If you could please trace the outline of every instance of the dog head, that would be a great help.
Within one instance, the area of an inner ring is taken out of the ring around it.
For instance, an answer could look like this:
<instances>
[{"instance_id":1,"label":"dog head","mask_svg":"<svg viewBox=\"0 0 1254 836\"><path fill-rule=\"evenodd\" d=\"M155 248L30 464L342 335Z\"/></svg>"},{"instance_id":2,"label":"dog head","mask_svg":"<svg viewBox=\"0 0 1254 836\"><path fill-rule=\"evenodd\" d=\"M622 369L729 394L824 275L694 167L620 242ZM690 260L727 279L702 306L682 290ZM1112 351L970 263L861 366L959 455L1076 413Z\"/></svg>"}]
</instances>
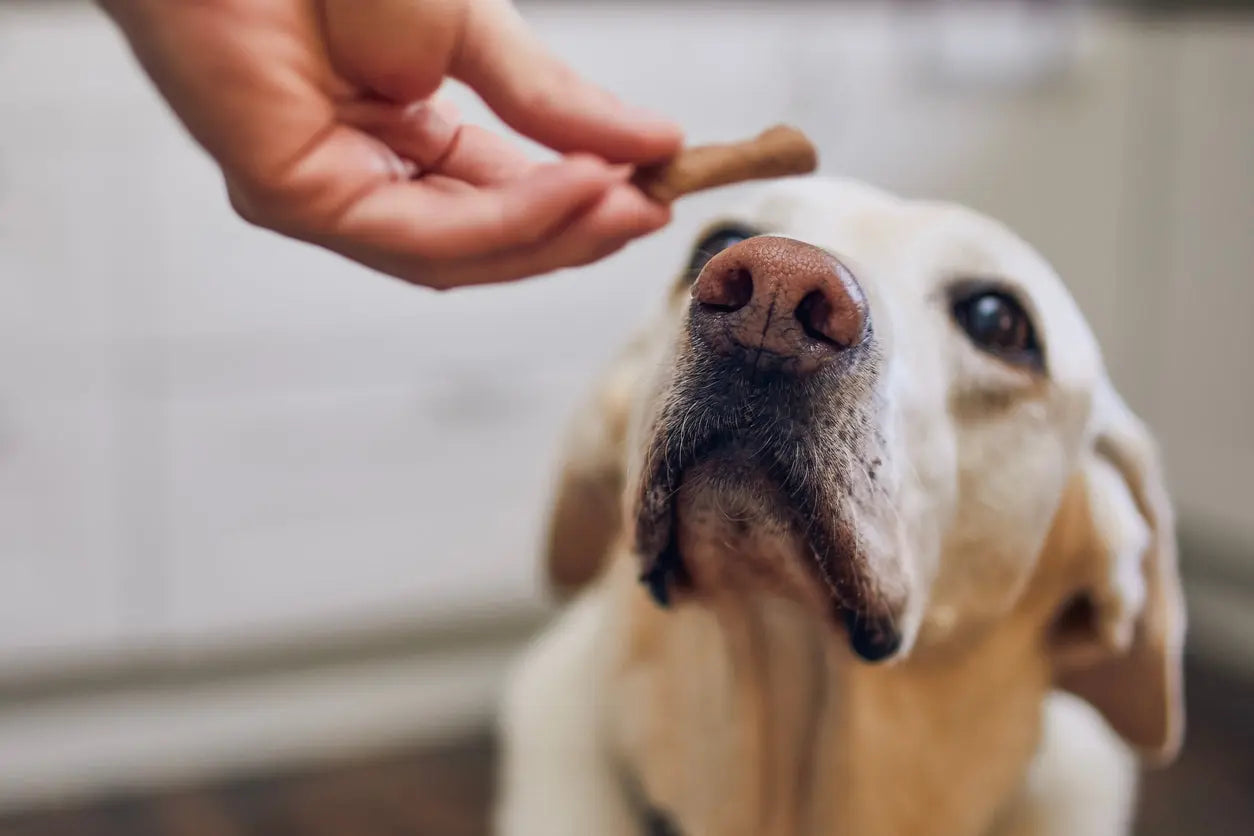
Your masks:
<instances>
[{"instance_id":1,"label":"dog head","mask_svg":"<svg viewBox=\"0 0 1254 836\"><path fill-rule=\"evenodd\" d=\"M1164 758L1177 748L1181 725L1179 656L1183 630L1171 514L1152 442L1112 389L1090 329L1060 279L1038 254L1003 226L956 205L906 201L844 181L812 179L776 184L711 225L696 241L659 321L625 353L578 429L558 494L550 532L549 568L559 587L574 588L596 574L613 543L624 540L638 556L643 584L662 606L728 593L783 596L811 609L869 662L931 652L994 628L1037 585L1045 584L1053 614L1041 639L1062 685L1092 701L1133 745Z\"/></svg>"}]
</instances>

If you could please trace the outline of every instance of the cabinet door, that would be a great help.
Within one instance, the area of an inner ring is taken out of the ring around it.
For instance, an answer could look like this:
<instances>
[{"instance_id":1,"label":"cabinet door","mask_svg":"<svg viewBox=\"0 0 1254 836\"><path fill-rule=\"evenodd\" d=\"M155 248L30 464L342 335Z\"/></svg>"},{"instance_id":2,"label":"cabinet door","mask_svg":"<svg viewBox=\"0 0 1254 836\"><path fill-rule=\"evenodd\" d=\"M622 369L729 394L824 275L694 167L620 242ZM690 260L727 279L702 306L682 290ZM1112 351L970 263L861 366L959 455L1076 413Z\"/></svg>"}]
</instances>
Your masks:
<instances>
[{"instance_id":1,"label":"cabinet door","mask_svg":"<svg viewBox=\"0 0 1254 836\"><path fill-rule=\"evenodd\" d=\"M1162 321L1140 332L1139 347L1158 374L1153 395L1153 417L1166 449L1174 491L1182 510L1195 521L1217 523L1246 543L1254 542L1254 520L1249 513L1254 496L1254 440L1250 416L1254 411L1254 384L1246 335L1254 312L1254 174L1254 24L1191 24L1179 37L1173 75L1175 108L1163 126L1173 140L1175 153L1165 194L1169 206L1163 233L1168 246L1157 269L1167 292L1156 312Z\"/></svg>"},{"instance_id":2,"label":"cabinet door","mask_svg":"<svg viewBox=\"0 0 1254 836\"><path fill-rule=\"evenodd\" d=\"M377 352L360 349L352 361L338 360L339 370L356 363L361 369L359 380L328 373L319 384L307 371L298 387L289 375L255 387L239 380L193 392L188 385L170 402L170 448L169 639L179 642L219 641L396 621L411 622L472 615L486 607L522 602L534 595L535 553L555 448L575 384L558 361L543 365L504 353L489 365L457 357L455 353L423 357L424 340L396 337L415 348L408 378L382 379L374 365ZM252 357L228 352L199 362L229 364ZM301 361L318 358L314 352L299 352Z\"/></svg>"},{"instance_id":3,"label":"cabinet door","mask_svg":"<svg viewBox=\"0 0 1254 836\"><path fill-rule=\"evenodd\" d=\"M118 459L110 401L90 396L38 398L25 391L15 394L8 381L0 384L0 667L11 673L15 667L38 667L120 646L127 625L121 586L127 571L117 506Z\"/></svg>"},{"instance_id":4,"label":"cabinet door","mask_svg":"<svg viewBox=\"0 0 1254 836\"><path fill-rule=\"evenodd\" d=\"M96 10L68 5L0 5L0 661L6 670L112 650L135 638L133 608L145 606L153 592L135 523L148 520L156 511L131 505L125 489L131 468L144 454L130 445L142 406L128 394L126 341L145 315L143 256L154 211L142 171L153 122L161 119L155 97L134 74L125 53Z\"/></svg>"},{"instance_id":5,"label":"cabinet door","mask_svg":"<svg viewBox=\"0 0 1254 836\"><path fill-rule=\"evenodd\" d=\"M145 319L146 254L152 243L151 225L157 213L147 171L158 132L169 123L155 94L133 68L124 47L97 9L68 5L5 4L0 13L0 336L48 341L76 341L131 336L135 325Z\"/></svg>"}]
</instances>

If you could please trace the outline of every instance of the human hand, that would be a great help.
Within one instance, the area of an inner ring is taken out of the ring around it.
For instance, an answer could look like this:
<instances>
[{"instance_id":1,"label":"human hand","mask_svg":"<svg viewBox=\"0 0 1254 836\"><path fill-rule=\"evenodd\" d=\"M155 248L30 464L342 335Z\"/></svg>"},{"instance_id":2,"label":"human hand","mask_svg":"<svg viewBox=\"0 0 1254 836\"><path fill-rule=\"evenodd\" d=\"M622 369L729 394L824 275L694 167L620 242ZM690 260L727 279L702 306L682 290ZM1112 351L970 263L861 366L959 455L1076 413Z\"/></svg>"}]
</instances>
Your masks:
<instances>
[{"instance_id":1,"label":"human hand","mask_svg":"<svg viewBox=\"0 0 1254 836\"><path fill-rule=\"evenodd\" d=\"M439 289L520 278L597 260L667 223L670 211L629 184L630 164L660 160L678 151L682 136L673 124L627 106L581 79L545 49L506 0L100 0L129 40L140 62L192 135L221 165L233 207L250 222L322 246L407 281ZM510 127L567 156L549 164L535 164L505 139L476 126L461 124L451 104L432 98L446 76L467 83Z\"/></svg>"}]
</instances>

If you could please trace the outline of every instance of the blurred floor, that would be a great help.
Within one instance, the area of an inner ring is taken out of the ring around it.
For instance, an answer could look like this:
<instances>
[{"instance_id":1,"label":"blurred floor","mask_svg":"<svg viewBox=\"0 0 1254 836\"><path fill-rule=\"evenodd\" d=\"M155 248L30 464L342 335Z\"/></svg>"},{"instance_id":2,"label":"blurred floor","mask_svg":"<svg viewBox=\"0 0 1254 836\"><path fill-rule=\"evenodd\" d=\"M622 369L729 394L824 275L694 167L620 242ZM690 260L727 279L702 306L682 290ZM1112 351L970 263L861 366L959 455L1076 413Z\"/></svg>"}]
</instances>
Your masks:
<instances>
[{"instance_id":1,"label":"blurred floor","mask_svg":"<svg viewBox=\"0 0 1254 836\"><path fill-rule=\"evenodd\" d=\"M0 818L0 833L4 836L271 836L480 836L488 833L488 810L492 788L494 747L487 735L451 744L324 769L245 780L145 797L112 800L70 809Z\"/></svg>"},{"instance_id":2,"label":"blurred floor","mask_svg":"<svg viewBox=\"0 0 1254 836\"><path fill-rule=\"evenodd\" d=\"M1185 747L1178 762L1166 770L1147 773L1142 786L1137 833L1143 836L1176 836L1180 834L1219 836L1254 834L1254 682L1220 673L1194 662L1187 667L1188 730Z\"/></svg>"},{"instance_id":3,"label":"blurred floor","mask_svg":"<svg viewBox=\"0 0 1254 836\"><path fill-rule=\"evenodd\" d=\"M0 836L339 836L477 836L488 833L488 812L493 783L494 743L485 735L455 743L323 769L250 779L144 797L103 801L70 808L0 818ZM1254 683L1240 682L1193 664L1189 672L1191 734L1181 759L1171 769L1146 776L1137 831L1140 836L1175 836L1182 833L1221 836L1254 833Z\"/></svg>"}]
</instances>

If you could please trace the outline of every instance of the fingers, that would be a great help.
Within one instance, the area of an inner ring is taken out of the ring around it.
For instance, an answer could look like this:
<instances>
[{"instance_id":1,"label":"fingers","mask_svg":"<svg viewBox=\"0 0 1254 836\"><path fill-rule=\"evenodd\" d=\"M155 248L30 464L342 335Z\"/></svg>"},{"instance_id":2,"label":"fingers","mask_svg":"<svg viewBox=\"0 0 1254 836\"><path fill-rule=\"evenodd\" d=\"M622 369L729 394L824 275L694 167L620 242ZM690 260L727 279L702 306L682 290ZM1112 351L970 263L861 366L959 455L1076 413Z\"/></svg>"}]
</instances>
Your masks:
<instances>
[{"instance_id":1,"label":"fingers","mask_svg":"<svg viewBox=\"0 0 1254 836\"><path fill-rule=\"evenodd\" d=\"M461 46L449 71L474 89L503 120L521 133L559 151L583 150L616 162L646 162L667 158L679 150L683 137L677 125L651 113L624 105L609 93L585 81L547 50L505 0L469 3Z\"/></svg>"},{"instance_id":2,"label":"fingers","mask_svg":"<svg viewBox=\"0 0 1254 836\"><path fill-rule=\"evenodd\" d=\"M514 179L533 170L537 165L512 143L478 126L461 124L455 107L447 100L438 99L398 106L376 100L351 102L340 106L339 115L345 121L375 136L401 156L414 161L422 172L432 171L478 186L498 184Z\"/></svg>"},{"instance_id":3,"label":"fingers","mask_svg":"<svg viewBox=\"0 0 1254 836\"><path fill-rule=\"evenodd\" d=\"M626 183L630 167L610 165L591 157L573 156L549 165L535 165L488 133L464 126L450 135L441 109L372 109L365 105L350 112L357 121L375 126L381 135L393 134L389 143L343 124L327 134L286 170L281 182L250 183L235 177L231 182L232 198L239 212L252 222L344 252L374 253L369 263L387 262L387 271L421 283L441 284L462 273L475 281L502 281L588 261L668 222L669 212ZM436 167L414 181L405 159L421 160Z\"/></svg>"},{"instance_id":4,"label":"fingers","mask_svg":"<svg viewBox=\"0 0 1254 836\"><path fill-rule=\"evenodd\" d=\"M617 174L604 164L590 158L573 157L553 164L540 166L524 176L501 184L458 193L448 188L431 188L422 181L386 184L366 194L342 212L329 231L338 236L352 237L367 246L390 249L399 254L436 261L475 257L545 241L581 209L598 200L616 181Z\"/></svg>"},{"instance_id":5,"label":"fingers","mask_svg":"<svg viewBox=\"0 0 1254 836\"><path fill-rule=\"evenodd\" d=\"M337 117L346 124L355 127L380 139L399 154L414 161L422 169L430 168L446 156L456 139L460 128L460 118L454 105L447 100L422 100L403 106L376 99L356 99L337 105Z\"/></svg>"},{"instance_id":6,"label":"fingers","mask_svg":"<svg viewBox=\"0 0 1254 836\"><path fill-rule=\"evenodd\" d=\"M340 73L362 88L375 92L395 102L404 102L428 98L438 89L446 74L449 58L458 49L465 18L463 7L483 0L318 0L327 50L333 64Z\"/></svg>"},{"instance_id":7,"label":"fingers","mask_svg":"<svg viewBox=\"0 0 1254 836\"><path fill-rule=\"evenodd\" d=\"M382 96L394 101L429 100L453 64L513 126L558 149L584 148L611 161L634 162L666 156L679 148L679 131L665 121L633 115L603 91L578 79L535 40L506 0L322 0L318 2L173 4L146 0L115 5L137 55L188 129L222 167L233 205L248 220L289 236L312 241L414 281L445 287L461 279L478 282L516 278L591 260L666 222L668 213L625 183L624 173L602 159L574 156L550 165L536 165L503 140L475 127L461 125L456 114L437 102L407 107L351 99Z\"/></svg>"},{"instance_id":8,"label":"fingers","mask_svg":"<svg viewBox=\"0 0 1254 836\"><path fill-rule=\"evenodd\" d=\"M647 199L632 187L624 184L614 188L585 214L578 218L551 240L534 246L465 264L431 267L424 277L436 287L450 287L516 280L595 262L617 251L636 238L657 230L670 221L670 210Z\"/></svg>"},{"instance_id":9,"label":"fingers","mask_svg":"<svg viewBox=\"0 0 1254 836\"><path fill-rule=\"evenodd\" d=\"M595 158L574 156L551 164L531 167L521 176L481 188L436 171L416 180L402 158L378 138L341 125L330 131L279 176L260 180L227 172L232 201L241 215L251 222L295 237L316 241L357 239L362 246L392 250L399 256L437 260L471 258L536 243L551 236L581 209L591 205L622 178L619 172Z\"/></svg>"},{"instance_id":10,"label":"fingers","mask_svg":"<svg viewBox=\"0 0 1254 836\"><path fill-rule=\"evenodd\" d=\"M393 101L411 101L431 97L447 73L468 83L512 128L558 151L587 151L612 161L645 162L669 157L679 150L682 135L674 124L652 114L629 108L605 91L584 81L554 56L537 39L508 0L338 0L320 0L327 48L336 69L354 82Z\"/></svg>"},{"instance_id":11,"label":"fingers","mask_svg":"<svg viewBox=\"0 0 1254 836\"><path fill-rule=\"evenodd\" d=\"M366 264L412 282L438 288L511 280L589 263L668 223L669 209L649 199L626 180L631 169L576 155L553 164L532 166L522 175L480 186L435 170L413 181L394 151L378 139L343 127L291 171L291 185L277 191L252 191L238 181L232 183L232 199L240 213L255 223L320 244ZM447 159L457 167L461 158L455 144ZM421 157L425 147L415 139L414 156ZM466 152L467 167L476 162L473 154Z\"/></svg>"},{"instance_id":12,"label":"fingers","mask_svg":"<svg viewBox=\"0 0 1254 836\"><path fill-rule=\"evenodd\" d=\"M517 146L500 136L475 125L463 125L455 143L438 168L440 173L479 186L499 184L518 178L535 169L539 164L525 155Z\"/></svg>"},{"instance_id":13,"label":"fingers","mask_svg":"<svg viewBox=\"0 0 1254 836\"><path fill-rule=\"evenodd\" d=\"M670 209L650 201L632 186L622 181L546 241L481 257L439 261L411 256L402 256L392 251L361 247L354 241L330 243L331 248L372 267L410 282L438 289L515 280L590 263L611 254L634 239L664 226L670 219Z\"/></svg>"}]
</instances>

